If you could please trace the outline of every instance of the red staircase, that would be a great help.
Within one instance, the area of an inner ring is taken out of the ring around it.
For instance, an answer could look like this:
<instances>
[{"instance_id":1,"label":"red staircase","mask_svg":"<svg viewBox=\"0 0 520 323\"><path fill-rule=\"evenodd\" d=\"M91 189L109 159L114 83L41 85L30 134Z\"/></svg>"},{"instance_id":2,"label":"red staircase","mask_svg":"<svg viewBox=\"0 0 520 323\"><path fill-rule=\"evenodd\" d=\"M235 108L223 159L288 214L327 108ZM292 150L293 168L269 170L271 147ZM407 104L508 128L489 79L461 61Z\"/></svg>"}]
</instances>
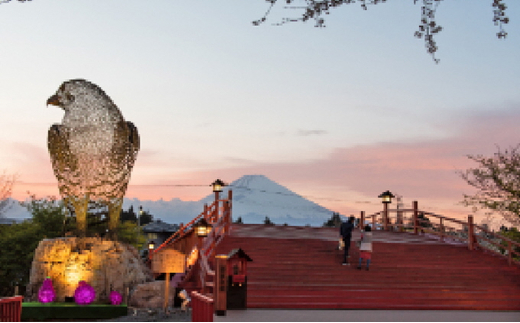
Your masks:
<instances>
[{"instance_id":1,"label":"red staircase","mask_svg":"<svg viewBox=\"0 0 520 323\"><path fill-rule=\"evenodd\" d=\"M453 245L433 242L425 239L422 244L416 234L375 231L372 261L369 271L356 269L358 261L358 251L354 244L351 248L350 266L341 266L342 251L337 250L336 230L313 228L275 227L260 225L233 225L230 236L226 236L217 248L216 254L225 254L235 248L242 248L254 261L248 263L248 308L293 308L338 309L475 310L520 310L520 267L508 265L506 260L480 251L470 251L465 245ZM242 234L233 234L243 228ZM269 236L275 231L279 233L275 236ZM325 240L320 235L332 237ZM291 239L283 238L291 235Z\"/></svg>"}]
</instances>

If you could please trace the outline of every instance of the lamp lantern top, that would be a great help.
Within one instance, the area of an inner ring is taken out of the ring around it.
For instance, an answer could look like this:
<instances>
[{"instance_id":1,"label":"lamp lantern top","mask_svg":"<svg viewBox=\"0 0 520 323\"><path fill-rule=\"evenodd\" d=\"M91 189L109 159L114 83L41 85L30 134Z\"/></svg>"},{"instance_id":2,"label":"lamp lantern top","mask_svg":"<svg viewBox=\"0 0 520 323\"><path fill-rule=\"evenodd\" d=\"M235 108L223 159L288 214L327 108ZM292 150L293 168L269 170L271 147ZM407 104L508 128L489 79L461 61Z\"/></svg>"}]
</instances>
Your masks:
<instances>
[{"instance_id":1,"label":"lamp lantern top","mask_svg":"<svg viewBox=\"0 0 520 323\"><path fill-rule=\"evenodd\" d=\"M155 242L154 240L150 240L148 244L148 249L150 250L154 250L155 248Z\"/></svg>"},{"instance_id":2,"label":"lamp lantern top","mask_svg":"<svg viewBox=\"0 0 520 323\"><path fill-rule=\"evenodd\" d=\"M206 237L210 231L211 229L211 225L204 219L206 218L202 218L196 223L195 228L196 232L199 237Z\"/></svg>"},{"instance_id":3,"label":"lamp lantern top","mask_svg":"<svg viewBox=\"0 0 520 323\"><path fill-rule=\"evenodd\" d=\"M380 198L382 198L382 201L384 204L391 203L392 199L393 198L395 197L391 192L387 190L378 196Z\"/></svg>"},{"instance_id":4,"label":"lamp lantern top","mask_svg":"<svg viewBox=\"0 0 520 323\"><path fill-rule=\"evenodd\" d=\"M213 188L213 192L222 192L222 190L223 186L227 186L226 185L222 180L218 179L211 184Z\"/></svg>"}]
</instances>

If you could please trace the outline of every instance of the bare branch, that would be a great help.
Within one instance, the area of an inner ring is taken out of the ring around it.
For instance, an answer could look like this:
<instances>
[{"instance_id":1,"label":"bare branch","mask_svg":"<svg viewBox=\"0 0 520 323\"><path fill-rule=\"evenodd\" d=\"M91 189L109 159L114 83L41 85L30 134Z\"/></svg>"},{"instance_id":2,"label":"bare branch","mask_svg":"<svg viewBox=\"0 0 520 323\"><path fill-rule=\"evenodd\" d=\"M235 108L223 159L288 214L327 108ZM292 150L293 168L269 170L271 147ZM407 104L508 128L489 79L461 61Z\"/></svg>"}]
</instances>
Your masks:
<instances>
[{"instance_id":1,"label":"bare branch","mask_svg":"<svg viewBox=\"0 0 520 323\"><path fill-rule=\"evenodd\" d=\"M12 189L18 177L17 175L9 175L4 171L0 176L0 218L11 206L11 202L10 198L12 193Z\"/></svg>"}]
</instances>

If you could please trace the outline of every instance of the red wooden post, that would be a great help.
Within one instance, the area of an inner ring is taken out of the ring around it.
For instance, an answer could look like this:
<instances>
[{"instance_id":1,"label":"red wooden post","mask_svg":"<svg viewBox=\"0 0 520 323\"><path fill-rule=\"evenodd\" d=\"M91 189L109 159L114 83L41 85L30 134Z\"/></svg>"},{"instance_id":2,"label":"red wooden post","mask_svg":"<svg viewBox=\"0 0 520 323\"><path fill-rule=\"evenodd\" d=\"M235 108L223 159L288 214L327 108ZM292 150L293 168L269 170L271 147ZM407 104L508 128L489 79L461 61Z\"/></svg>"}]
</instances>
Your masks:
<instances>
[{"instance_id":1,"label":"red wooden post","mask_svg":"<svg viewBox=\"0 0 520 323\"><path fill-rule=\"evenodd\" d=\"M512 245L511 241L508 241L508 264L511 265L512 263Z\"/></svg>"},{"instance_id":2,"label":"red wooden post","mask_svg":"<svg viewBox=\"0 0 520 323\"><path fill-rule=\"evenodd\" d=\"M360 230L363 230L364 228L365 217L365 213L366 212L362 211L360 213Z\"/></svg>"},{"instance_id":3,"label":"red wooden post","mask_svg":"<svg viewBox=\"0 0 520 323\"><path fill-rule=\"evenodd\" d=\"M229 233L229 226L232 222L232 191L231 188L228 192L228 217L227 222L226 233Z\"/></svg>"},{"instance_id":4,"label":"red wooden post","mask_svg":"<svg viewBox=\"0 0 520 323\"><path fill-rule=\"evenodd\" d=\"M219 211L220 205L219 201L220 199L220 192L216 191L215 194L215 212L213 215L213 221L215 221L215 222L219 219L220 209Z\"/></svg>"},{"instance_id":5,"label":"red wooden post","mask_svg":"<svg viewBox=\"0 0 520 323\"><path fill-rule=\"evenodd\" d=\"M475 248L474 243L474 230L473 217L474 216L470 215L468 217L468 246L469 250L473 250Z\"/></svg>"},{"instance_id":6,"label":"red wooden post","mask_svg":"<svg viewBox=\"0 0 520 323\"><path fill-rule=\"evenodd\" d=\"M23 297L21 296L15 296L17 297L12 297L0 299L0 321L11 322L20 322L21 320L22 303Z\"/></svg>"},{"instance_id":7,"label":"red wooden post","mask_svg":"<svg viewBox=\"0 0 520 323\"><path fill-rule=\"evenodd\" d=\"M418 234L418 203L417 201L413 201L413 220L414 230L414 234Z\"/></svg>"},{"instance_id":8,"label":"red wooden post","mask_svg":"<svg viewBox=\"0 0 520 323\"><path fill-rule=\"evenodd\" d=\"M444 241L444 231L443 218L440 218L440 227L441 239L439 240Z\"/></svg>"},{"instance_id":9,"label":"red wooden post","mask_svg":"<svg viewBox=\"0 0 520 323\"><path fill-rule=\"evenodd\" d=\"M383 219L384 225L384 230L387 231L388 229L388 203L384 203Z\"/></svg>"},{"instance_id":10,"label":"red wooden post","mask_svg":"<svg viewBox=\"0 0 520 323\"><path fill-rule=\"evenodd\" d=\"M225 316L227 308L227 265L228 259L227 255L222 254L215 256L216 264L214 287L214 298L215 314L219 316Z\"/></svg>"}]
</instances>

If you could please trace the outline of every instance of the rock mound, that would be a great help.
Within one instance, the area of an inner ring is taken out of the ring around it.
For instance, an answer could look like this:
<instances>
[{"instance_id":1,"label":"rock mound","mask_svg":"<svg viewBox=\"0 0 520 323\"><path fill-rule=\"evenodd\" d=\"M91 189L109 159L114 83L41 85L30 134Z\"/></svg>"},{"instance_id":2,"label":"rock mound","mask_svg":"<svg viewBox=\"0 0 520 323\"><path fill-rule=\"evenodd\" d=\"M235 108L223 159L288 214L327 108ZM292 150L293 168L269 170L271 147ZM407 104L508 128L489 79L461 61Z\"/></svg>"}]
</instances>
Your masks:
<instances>
[{"instance_id":1,"label":"rock mound","mask_svg":"<svg viewBox=\"0 0 520 323\"><path fill-rule=\"evenodd\" d=\"M139 257L138 251L132 246L115 241L106 240L99 238L85 238L69 237L67 238L45 239L40 242L35 252L31 268L30 283L27 289L27 297L36 302L38 290L46 277L51 277L56 294L56 301L63 302L66 296L73 296L79 281L83 280L90 284L96 291L96 297L95 302L108 302L108 296L112 290L122 293L126 301L127 291L132 291L136 285L153 280L151 273Z\"/></svg>"}]
</instances>

